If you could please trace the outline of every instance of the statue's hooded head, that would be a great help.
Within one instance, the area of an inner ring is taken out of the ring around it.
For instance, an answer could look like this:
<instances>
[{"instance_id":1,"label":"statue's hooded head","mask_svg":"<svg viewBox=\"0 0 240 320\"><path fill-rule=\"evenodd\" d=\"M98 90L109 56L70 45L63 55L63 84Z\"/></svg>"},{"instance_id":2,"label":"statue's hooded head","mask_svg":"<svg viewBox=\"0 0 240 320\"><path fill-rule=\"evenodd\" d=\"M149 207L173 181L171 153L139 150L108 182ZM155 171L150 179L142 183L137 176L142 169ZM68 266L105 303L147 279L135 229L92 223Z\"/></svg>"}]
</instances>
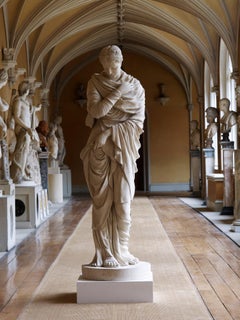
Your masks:
<instances>
[{"instance_id":1,"label":"statue's hooded head","mask_svg":"<svg viewBox=\"0 0 240 320\"><path fill-rule=\"evenodd\" d=\"M101 64L104 65L104 62L107 61L114 59L117 59L121 64L123 60L123 58L122 53L119 47L115 45L110 45L105 47L100 51L99 58Z\"/></svg>"}]
</instances>

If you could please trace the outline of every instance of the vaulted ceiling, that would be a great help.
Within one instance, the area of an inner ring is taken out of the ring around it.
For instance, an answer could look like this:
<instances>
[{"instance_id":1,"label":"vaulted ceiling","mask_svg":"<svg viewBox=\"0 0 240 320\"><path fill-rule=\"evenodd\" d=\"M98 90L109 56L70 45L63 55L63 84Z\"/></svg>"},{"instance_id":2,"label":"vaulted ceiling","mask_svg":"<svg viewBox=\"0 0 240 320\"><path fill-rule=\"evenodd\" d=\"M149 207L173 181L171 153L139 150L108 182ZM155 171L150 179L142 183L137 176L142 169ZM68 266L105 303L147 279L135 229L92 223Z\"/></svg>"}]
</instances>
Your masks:
<instances>
[{"instance_id":1,"label":"vaulted ceiling","mask_svg":"<svg viewBox=\"0 0 240 320\"><path fill-rule=\"evenodd\" d=\"M67 64L72 63L72 68L69 72L69 77L79 70L90 61L96 58L100 48L108 44L117 44L127 50L141 54L160 63L173 73L185 87L189 85L188 77L192 78L200 91L202 80L203 61L207 60L215 85L218 81L218 57L219 41L221 37L227 46L231 56L234 70L238 71L238 41L240 1L238 0L130 0L0 0L4 29L1 33L3 48L13 48L13 60L17 61L18 67L24 67L28 76L36 77L40 70L42 75L40 80L44 88L49 88L56 76ZM21 66L19 57L24 54L26 56L27 66ZM75 58L82 57L81 63Z\"/></svg>"}]
</instances>

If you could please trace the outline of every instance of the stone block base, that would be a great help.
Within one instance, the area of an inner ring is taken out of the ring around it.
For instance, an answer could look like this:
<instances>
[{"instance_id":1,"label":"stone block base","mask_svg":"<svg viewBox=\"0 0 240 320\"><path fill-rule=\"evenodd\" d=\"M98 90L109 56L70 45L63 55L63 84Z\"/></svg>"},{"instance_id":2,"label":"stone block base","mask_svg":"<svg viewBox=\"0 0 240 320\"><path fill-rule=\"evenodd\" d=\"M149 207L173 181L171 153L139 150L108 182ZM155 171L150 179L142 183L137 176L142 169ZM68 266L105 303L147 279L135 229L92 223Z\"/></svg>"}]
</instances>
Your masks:
<instances>
[{"instance_id":1,"label":"stone block base","mask_svg":"<svg viewBox=\"0 0 240 320\"><path fill-rule=\"evenodd\" d=\"M42 191L42 185L36 185L32 182L26 182L22 184L16 185L15 189L16 193L16 206L15 204L16 212L16 227L22 229L35 228L39 226L42 221L41 218L39 206L39 198L38 196L41 189Z\"/></svg>"},{"instance_id":2,"label":"stone block base","mask_svg":"<svg viewBox=\"0 0 240 320\"><path fill-rule=\"evenodd\" d=\"M208 184L207 204L207 207L214 211L216 211L218 212L222 210L223 204L223 184L224 178L222 174L209 174L208 176L207 174Z\"/></svg>"},{"instance_id":3,"label":"stone block base","mask_svg":"<svg viewBox=\"0 0 240 320\"><path fill-rule=\"evenodd\" d=\"M145 262L140 262L135 266L115 268L96 268L92 267L101 278L104 279L108 273L108 270L110 274L108 278L112 280L87 280L80 276L77 282L77 303L80 304L87 303L85 304L98 303L130 303L153 302L153 279L150 264ZM97 278L90 266L85 272L89 277ZM142 270L142 273L139 271Z\"/></svg>"},{"instance_id":4,"label":"stone block base","mask_svg":"<svg viewBox=\"0 0 240 320\"><path fill-rule=\"evenodd\" d=\"M16 239L15 230L15 199L14 195L9 195L7 196L0 196L0 252L4 252L9 250L15 246L15 237Z\"/></svg>"}]
</instances>

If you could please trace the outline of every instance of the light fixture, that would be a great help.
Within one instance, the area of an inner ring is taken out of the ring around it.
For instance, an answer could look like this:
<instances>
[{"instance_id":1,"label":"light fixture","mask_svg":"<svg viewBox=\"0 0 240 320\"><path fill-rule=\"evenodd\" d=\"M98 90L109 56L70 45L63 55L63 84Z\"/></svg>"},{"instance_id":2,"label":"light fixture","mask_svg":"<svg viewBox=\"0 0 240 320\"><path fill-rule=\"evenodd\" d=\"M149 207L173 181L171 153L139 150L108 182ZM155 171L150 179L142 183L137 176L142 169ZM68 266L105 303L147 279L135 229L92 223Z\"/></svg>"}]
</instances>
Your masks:
<instances>
[{"instance_id":1,"label":"light fixture","mask_svg":"<svg viewBox=\"0 0 240 320\"><path fill-rule=\"evenodd\" d=\"M158 98L157 97L157 101L159 101L161 106L164 106L170 99L169 97L164 94L165 86L163 83L161 83L157 86L159 86L160 94Z\"/></svg>"},{"instance_id":2,"label":"light fixture","mask_svg":"<svg viewBox=\"0 0 240 320\"><path fill-rule=\"evenodd\" d=\"M80 83L77 88L75 92L76 96L76 100L75 100L78 105L80 105L81 108L85 105L87 101L84 86L82 83Z\"/></svg>"}]
</instances>

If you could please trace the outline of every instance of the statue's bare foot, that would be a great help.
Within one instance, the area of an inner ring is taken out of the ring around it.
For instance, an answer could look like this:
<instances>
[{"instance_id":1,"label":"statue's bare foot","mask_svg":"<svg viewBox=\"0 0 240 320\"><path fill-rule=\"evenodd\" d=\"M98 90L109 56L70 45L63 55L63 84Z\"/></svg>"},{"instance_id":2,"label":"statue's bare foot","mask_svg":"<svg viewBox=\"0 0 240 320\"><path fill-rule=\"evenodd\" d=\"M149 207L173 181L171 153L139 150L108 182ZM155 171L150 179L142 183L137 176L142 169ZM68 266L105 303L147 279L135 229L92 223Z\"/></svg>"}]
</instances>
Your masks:
<instances>
[{"instance_id":1,"label":"statue's bare foot","mask_svg":"<svg viewBox=\"0 0 240 320\"><path fill-rule=\"evenodd\" d=\"M119 266L119 264L115 258L113 257L108 257L104 260L103 265L103 267L114 268Z\"/></svg>"},{"instance_id":2,"label":"statue's bare foot","mask_svg":"<svg viewBox=\"0 0 240 320\"><path fill-rule=\"evenodd\" d=\"M128 252L128 254L127 252L124 256L124 260L127 261L128 265L134 265L138 263L139 263L139 259Z\"/></svg>"}]
</instances>

